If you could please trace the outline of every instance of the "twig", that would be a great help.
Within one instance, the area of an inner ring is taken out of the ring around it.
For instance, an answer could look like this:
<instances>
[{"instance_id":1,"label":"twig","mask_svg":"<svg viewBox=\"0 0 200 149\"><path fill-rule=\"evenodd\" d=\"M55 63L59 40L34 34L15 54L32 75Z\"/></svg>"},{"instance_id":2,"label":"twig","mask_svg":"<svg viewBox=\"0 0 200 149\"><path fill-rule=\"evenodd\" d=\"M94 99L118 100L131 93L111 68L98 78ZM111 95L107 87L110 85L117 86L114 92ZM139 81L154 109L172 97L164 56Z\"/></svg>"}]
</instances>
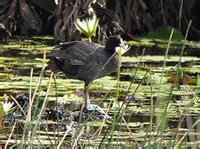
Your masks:
<instances>
[{"instance_id":1,"label":"twig","mask_svg":"<svg viewBox=\"0 0 200 149\"><path fill-rule=\"evenodd\" d=\"M57 149L60 149L60 147L62 144L67 135L71 129L74 123L75 122L72 122L69 127L66 131L62 138L57 147Z\"/></svg>"},{"instance_id":2,"label":"twig","mask_svg":"<svg viewBox=\"0 0 200 149\"><path fill-rule=\"evenodd\" d=\"M7 140L4 148L7 149L8 144L11 138L15 128L16 124L16 122L15 122L12 128L12 130L9 136L8 140Z\"/></svg>"}]
</instances>

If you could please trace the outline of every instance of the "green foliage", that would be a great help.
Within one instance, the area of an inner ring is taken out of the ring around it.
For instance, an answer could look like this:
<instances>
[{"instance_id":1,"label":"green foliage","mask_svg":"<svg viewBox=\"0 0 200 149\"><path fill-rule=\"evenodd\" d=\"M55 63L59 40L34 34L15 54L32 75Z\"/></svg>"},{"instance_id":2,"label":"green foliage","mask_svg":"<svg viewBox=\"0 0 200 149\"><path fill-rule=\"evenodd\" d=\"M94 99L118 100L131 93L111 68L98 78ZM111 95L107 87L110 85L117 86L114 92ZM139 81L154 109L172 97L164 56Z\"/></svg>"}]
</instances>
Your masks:
<instances>
[{"instance_id":1,"label":"green foliage","mask_svg":"<svg viewBox=\"0 0 200 149\"><path fill-rule=\"evenodd\" d=\"M170 26L164 26L160 27L154 30L149 32L150 33L146 33L148 34L142 37L152 39L157 39L168 40L170 36L172 30L174 29L174 33L172 39L173 40L179 40L179 41L184 39L184 37L180 31Z\"/></svg>"}]
</instances>

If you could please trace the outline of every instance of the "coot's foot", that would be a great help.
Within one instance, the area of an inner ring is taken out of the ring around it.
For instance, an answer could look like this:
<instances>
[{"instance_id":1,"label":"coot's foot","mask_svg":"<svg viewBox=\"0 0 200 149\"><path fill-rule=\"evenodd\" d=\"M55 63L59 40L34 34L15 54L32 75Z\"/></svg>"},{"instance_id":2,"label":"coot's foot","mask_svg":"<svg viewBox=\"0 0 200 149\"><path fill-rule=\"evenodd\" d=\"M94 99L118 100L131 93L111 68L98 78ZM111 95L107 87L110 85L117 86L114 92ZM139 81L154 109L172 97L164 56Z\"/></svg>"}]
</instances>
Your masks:
<instances>
[{"instance_id":1,"label":"coot's foot","mask_svg":"<svg viewBox=\"0 0 200 149\"><path fill-rule=\"evenodd\" d=\"M97 105L93 104L87 104L89 105L85 106L83 110L84 112L90 114L88 115L93 115L94 116L98 119L105 119L110 121L111 119L112 121L112 117L105 113L103 109Z\"/></svg>"},{"instance_id":2,"label":"coot's foot","mask_svg":"<svg viewBox=\"0 0 200 149\"><path fill-rule=\"evenodd\" d=\"M95 120L101 120L105 119L109 121L112 120L112 116L111 118L108 114L106 114L102 108L97 105L93 104L88 104L90 105L85 106L83 109L84 116L83 117L87 117L89 121L97 119ZM86 118L82 118L84 119Z\"/></svg>"},{"instance_id":3,"label":"coot's foot","mask_svg":"<svg viewBox=\"0 0 200 149\"><path fill-rule=\"evenodd\" d=\"M93 104L88 104L90 105L85 106L83 110L86 112L92 112L96 115L106 115L106 114L102 108L97 105Z\"/></svg>"}]
</instances>

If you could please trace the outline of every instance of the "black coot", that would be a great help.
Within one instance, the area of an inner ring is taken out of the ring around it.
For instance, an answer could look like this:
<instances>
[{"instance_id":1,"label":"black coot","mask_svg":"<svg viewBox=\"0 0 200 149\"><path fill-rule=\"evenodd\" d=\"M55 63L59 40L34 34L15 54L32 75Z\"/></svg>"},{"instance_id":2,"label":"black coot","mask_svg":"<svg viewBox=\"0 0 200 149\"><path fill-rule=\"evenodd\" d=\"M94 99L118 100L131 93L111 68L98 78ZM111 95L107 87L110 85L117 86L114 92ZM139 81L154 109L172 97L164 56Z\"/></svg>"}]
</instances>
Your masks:
<instances>
[{"instance_id":1,"label":"black coot","mask_svg":"<svg viewBox=\"0 0 200 149\"><path fill-rule=\"evenodd\" d=\"M49 55L49 59L50 59L48 67L54 72L60 71L64 72L67 77L71 79L76 79L81 80L85 82L84 89L85 109L88 110L96 110L100 112L101 113L105 114L101 108L96 105L94 105L90 104L89 97L88 88L90 83L94 80L105 76L117 70L121 63L119 55L115 52L115 47L120 46L121 40L118 36L112 36L108 38L108 39L105 47L101 45L94 43L85 42L79 41L69 42L62 44L54 49Z\"/></svg>"}]
</instances>

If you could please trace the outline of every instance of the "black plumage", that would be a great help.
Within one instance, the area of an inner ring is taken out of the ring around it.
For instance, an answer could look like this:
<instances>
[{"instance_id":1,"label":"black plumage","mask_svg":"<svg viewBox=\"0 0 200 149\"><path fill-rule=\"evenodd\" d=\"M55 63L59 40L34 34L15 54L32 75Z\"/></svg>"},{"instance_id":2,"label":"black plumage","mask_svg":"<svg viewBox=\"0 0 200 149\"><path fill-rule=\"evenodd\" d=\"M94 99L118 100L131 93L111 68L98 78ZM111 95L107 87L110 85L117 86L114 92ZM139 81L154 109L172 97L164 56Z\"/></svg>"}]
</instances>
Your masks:
<instances>
[{"instance_id":1,"label":"black plumage","mask_svg":"<svg viewBox=\"0 0 200 149\"><path fill-rule=\"evenodd\" d=\"M62 44L54 49L49 55L49 60L50 58L49 65L50 69L54 72L61 71L69 78L72 79L76 79L81 80L85 82L84 90L85 96L85 108L89 110L94 108L94 106L91 106L89 101L88 86L93 80L103 77L111 73L116 71L120 66L121 62L120 57L115 51L116 46L120 46L121 40L118 36L112 36L108 38L108 39L105 47L99 44L95 43L85 42L79 41L69 42Z\"/></svg>"}]
</instances>

